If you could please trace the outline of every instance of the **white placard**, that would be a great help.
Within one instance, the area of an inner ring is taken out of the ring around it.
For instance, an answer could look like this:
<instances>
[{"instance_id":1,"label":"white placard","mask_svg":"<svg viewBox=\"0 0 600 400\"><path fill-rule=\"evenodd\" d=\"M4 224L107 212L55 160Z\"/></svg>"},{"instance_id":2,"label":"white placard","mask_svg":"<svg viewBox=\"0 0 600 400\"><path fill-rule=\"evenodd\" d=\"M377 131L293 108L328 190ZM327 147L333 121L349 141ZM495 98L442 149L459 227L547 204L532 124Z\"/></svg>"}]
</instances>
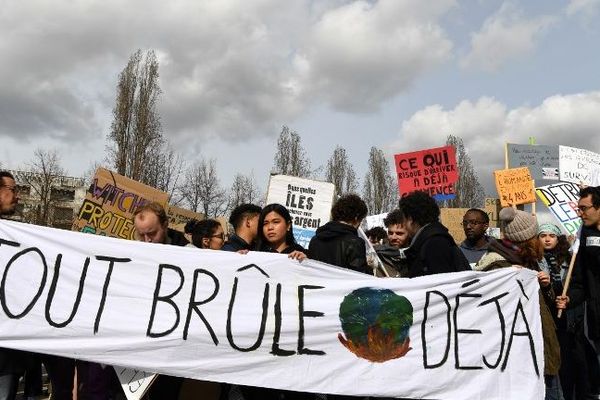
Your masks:
<instances>
[{"instance_id":1,"label":"white placard","mask_svg":"<svg viewBox=\"0 0 600 400\"><path fill-rule=\"evenodd\" d=\"M598 183L598 171L600 167L600 154L588 150L565 146L560 145L559 148L559 166L560 180L577 184L592 185Z\"/></svg>"},{"instance_id":2,"label":"white placard","mask_svg":"<svg viewBox=\"0 0 600 400\"><path fill-rule=\"evenodd\" d=\"M332 183L312 180L290 176L282 175L273 175L270 178L267 194L267 204L278 203L286 207L290 213L293 220L293 226L294 236L297 242L302 246L307 249L311 238L315 235L316 229L326 223L330 220L330 214L335 192L335 187Z\"/></svg>"},{"instance_id":3,"label":"white placard","mask_svg":"<svg viewBox=\"0 0 600 400\"><path fill-rule=\"evenodd\" d=\"M552 214L565 230L568 235L576 235L583 222L577 213L577 208L579 197L579 189L576 184L569 182L557 182L557 183L536 188L536 193L539 199L548 207Z\"/></svg>"},{"instance_id":4,"label":"white placard","mask_svg":"<svg viewBox=\"0 0 600 400\"><path fill-rule=\"evenodd\" d=\"M133 369L118 367L115 366L114 369L122 387L124 393L128 400L138 400L144 396L158 375L156 374L146 372Z\"/></svg>"},{"instance_id":5,"label":"white placard","mask_svg":"<svg viewBox=\"0 0 600 400\"><path fill-rule=\"evenodd\" d=\"M243 254L137 242L60 230L0 220L0 347L58 355L139 370L204 380L308 392L363 396L444 399L464 399L466 395L487 399L544 398L543 347L536 272L521 268L509 268L487 273L473 271L408 279L382 279L309 260L300 263L278 254L253 252Z\"/></svg>"},{"instance_id":6,"label":"white placard","mask_svg":"<svg viewBox=\"0 0 600 400\"><path fill-rule=\"evenodd\" d=\"M381 213L383 214L379 214L365 217L367 229L371 229L374 227L381 227L385 229L384 219L387 217L388 213Z\"/></svg>"}]
</instances>

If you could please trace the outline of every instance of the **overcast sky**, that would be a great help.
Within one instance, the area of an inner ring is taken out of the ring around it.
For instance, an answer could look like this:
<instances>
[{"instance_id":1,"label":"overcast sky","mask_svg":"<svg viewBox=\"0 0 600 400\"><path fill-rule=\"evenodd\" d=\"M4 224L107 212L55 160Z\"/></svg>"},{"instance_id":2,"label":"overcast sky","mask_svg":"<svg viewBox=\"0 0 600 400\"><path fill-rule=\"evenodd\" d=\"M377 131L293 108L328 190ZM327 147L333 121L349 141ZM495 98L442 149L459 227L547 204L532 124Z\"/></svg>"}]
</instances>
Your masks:
<instances>
[{"instance_id":1,"label":"overcast sky","mask_svg":"<svg viewBox=\"0 0 600 400\"><path fill-rule=\"evenodd\" d=\"M503 166L504 142L525 143L534 135L538 144L564 144L600 152L600 0L532 1L373 0L369 1L318 0L130 0L126 2L113 0L0 0L0 114L1 160L3 167L18 168L30 160L36 147L56 148L69 175L81 176L92 163L104 160L105 140L111 121L118 75L135 49L154 49L159 56L162 96L159 109L165 134L190 164L201 157L216 157L222 183L228 186L236 172L253 172L260 186L265 189L279 132L284 124L300 134L314 166L324 165L337 144L345 146L360 177L364 176L370 146L382 147L391 163L393 154L443 145L448 134L462 137L484 187L492 189L492 170Z\"/></svg>"}]
</instances>

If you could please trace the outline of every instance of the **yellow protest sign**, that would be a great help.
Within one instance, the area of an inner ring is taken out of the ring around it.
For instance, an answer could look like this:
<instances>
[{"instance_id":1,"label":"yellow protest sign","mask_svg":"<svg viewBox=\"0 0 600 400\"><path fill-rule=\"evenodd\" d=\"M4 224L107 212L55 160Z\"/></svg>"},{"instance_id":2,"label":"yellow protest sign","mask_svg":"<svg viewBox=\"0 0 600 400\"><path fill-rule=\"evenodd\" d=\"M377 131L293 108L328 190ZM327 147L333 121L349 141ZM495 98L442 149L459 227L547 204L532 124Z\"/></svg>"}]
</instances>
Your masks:
<instances>
[{"instance_id":1,"label":"yellow protest sign","mask_svg":"<svg viewBox=\"0 0 600 400\"><path fill-rule=\"evenodd\" d=\"M521 167L494 171L495 180L497 191L499 195L501 207L505 207L523 204L536 203L534 183L527 167Z\"/></svg>"}]
</instances>

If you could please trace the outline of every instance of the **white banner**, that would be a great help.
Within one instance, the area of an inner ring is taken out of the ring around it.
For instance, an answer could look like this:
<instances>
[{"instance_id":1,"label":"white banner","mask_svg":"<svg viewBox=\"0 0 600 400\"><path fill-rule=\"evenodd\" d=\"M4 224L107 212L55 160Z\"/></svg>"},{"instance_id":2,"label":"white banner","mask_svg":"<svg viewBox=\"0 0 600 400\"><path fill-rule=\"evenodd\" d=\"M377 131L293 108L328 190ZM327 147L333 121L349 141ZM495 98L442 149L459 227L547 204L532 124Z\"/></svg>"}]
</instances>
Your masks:
<instances>
[{"instance_id":1,"label":"white banner","mask_svg":"<svg viewBox=\"0 0 600 400\"><path fill-rule=\"evenodd\" d=\"M211 381L321 393L335 393L361 396L452 399L478 398L495 399L543 399L544 393L542 338L536 273L527 269L509 268L489 273L467 272L410 279L381 279L309 260L300 263L278 254L252 252L246 255L121 240L0 220L0 346L59 355L140 370Z\"/></svg>"},{"instance_id":2,"label":"white banner","mask_svg":"<svg viewBox=\"0 0 600 400\"><path fill-rule=\"evenodd\" d=\"M559 148L559 166L560 180L578 184L593 185L598 184L599 180L598 178L600 169L600 154L588 150L565 146L560 145Z\"/></svg>"},{"instance_id":3,"label":"white banner","mask_svg":"<svg viewBox=\"0 0 600 400\"><path fill-rule=\"evenodd\" d=\"M270 177L269 186L267 192L267 204L278 203L285 206L290 213L293 220L293 226L294 236L297 242L302 246L307 249L311 238L315 235L317 228L327 223L330 219L330 214L335 191L335 187L332 183L312 180L290 176L282 175L274 175Z\"/></svg>"}]
</instances>

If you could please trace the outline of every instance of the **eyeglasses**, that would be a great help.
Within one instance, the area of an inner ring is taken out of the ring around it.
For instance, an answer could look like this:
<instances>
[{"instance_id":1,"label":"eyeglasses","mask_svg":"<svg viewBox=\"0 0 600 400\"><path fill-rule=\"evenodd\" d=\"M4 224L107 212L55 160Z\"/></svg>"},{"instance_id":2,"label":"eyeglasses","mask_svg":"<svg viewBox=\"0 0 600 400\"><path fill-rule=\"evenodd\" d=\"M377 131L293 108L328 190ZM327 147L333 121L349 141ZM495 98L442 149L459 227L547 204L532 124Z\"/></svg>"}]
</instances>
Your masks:
<instances>
[{"instance_id":1,"label":"eyeglasses","mask_svg":"<svg viewBox=\"0 0 600 400\"><path fill-rule=\"evenodd\" d=\"M463 219L462 224L465 227L470 225L472 226L476 226L481 225L486 223L484 221L470 220L464 220Z\"/></svg>"},{"instance_id":2,"label":"eyeglasses","mask_svg":"<svg viewBox=\"0 0 600 400\"><path fill-rule=\"evenodd\" d=\"M223 231L222 233L216 235L212 235L211 238L221 238L219 239L224 240L226 239L226 235Z\"/></svg>"},{"instance_id":3,"label":"eyeglasses","mask_svg":"<svg viewBox=\"0 0 600 400\"><path fill-rule=\"evenodd\" d=\"M584 213L588 210L592 208L596 208L592 205L587 206L585 205L578 205L577 209L576 207L576 212L579 213Z\"/></svg>"}]
</instances>

